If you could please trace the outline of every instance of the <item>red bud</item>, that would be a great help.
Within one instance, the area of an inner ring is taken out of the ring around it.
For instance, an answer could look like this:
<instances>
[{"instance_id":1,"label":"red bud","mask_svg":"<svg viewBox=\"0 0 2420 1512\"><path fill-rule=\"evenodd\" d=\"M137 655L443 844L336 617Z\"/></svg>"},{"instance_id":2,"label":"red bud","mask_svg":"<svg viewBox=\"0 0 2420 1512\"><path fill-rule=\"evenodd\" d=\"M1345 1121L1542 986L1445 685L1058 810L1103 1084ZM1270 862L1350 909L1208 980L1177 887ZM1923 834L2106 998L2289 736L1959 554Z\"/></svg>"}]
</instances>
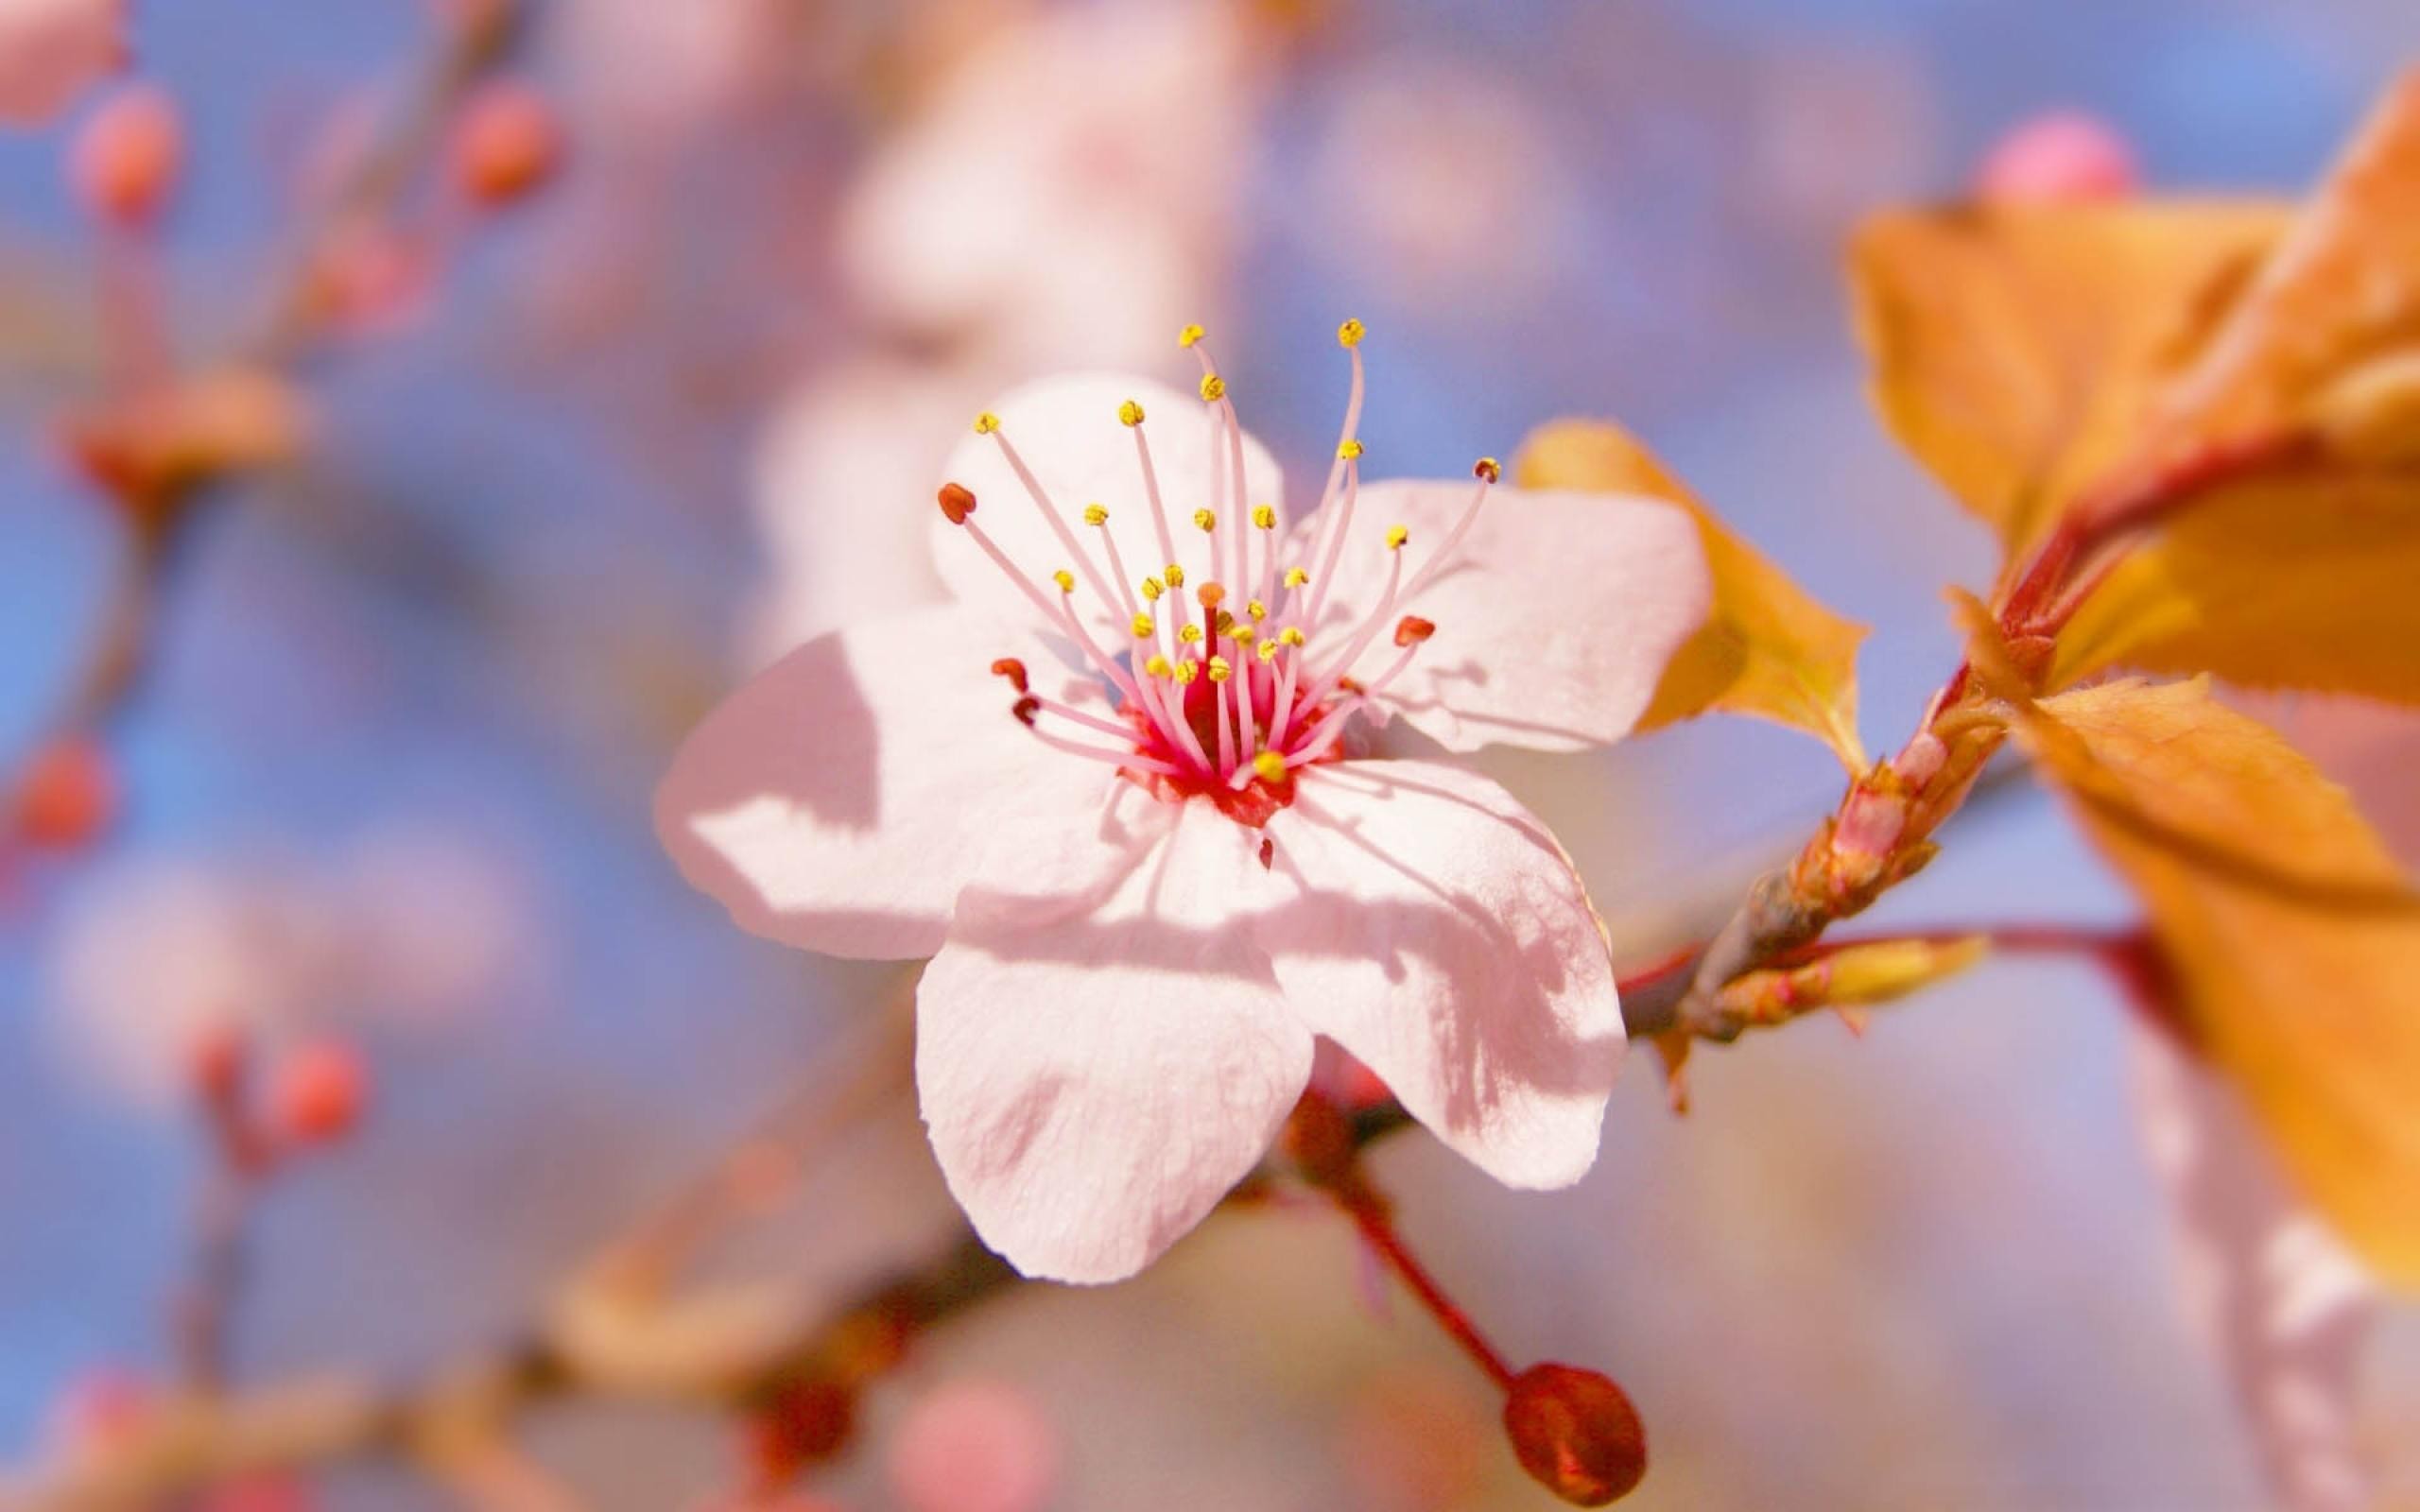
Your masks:
<instances>
[{"instance_id":1,"label":"red bud","mask_svg":"<svg viewBox=\"0 0 2420 1512\"><path fill-rule=\"evenodd\" d=\"M69 161L69 176L77 197L94 217L125 227L143 227L154 222L177 185L184 156L184 133L181 116L169 95L155 86L136 84L115 93L98 108L75 139Z\"/></svg>"},{"instance_id":2,"label":"red bud","mask_svg":"<svg viewBox=\"0 0 2420 1512\"><path fill-rule=\"evenodd\" d=\"M465 194L479 203L496 207L517 201L544 184L557 170L562 155L562 137L556 112L544 96L525 84L499 80L482 87L462 108L454 137L455 168Z\"/></svg>"},{"instance_id":3,"label":"red bud","mask_svg":"<svg viewBox=\"0 0 2420 1512\"><path fill-rule=\"evenodd\" d=\"M1529 1369L1512 1382L1504 1414L1506 1431L1524 1470L1568 1503L1584 1506L1605 1506L1639 1485L1647 1469L1643 1425L1633 1404L1617 1385L1602 1374L1558 1364L1541 1364Z\"/></svg>"},{"instance_id":4,"label":"red bud","mask_svg":"<svg viewBox=\"0 0 2420 1512\"><path fill-rule=\"evenodd\" d=\"M88 735L69 735L57 738L37 751L20 774L13 798L12 826L17 835L28 844L65 850L90 843L111 821L118 809L118 785L108 750Z\"/></svg>"},{"instance_id":5,"label":"red bud","mask_svg":"<svg viewBox=\"0 0 2420 1512\"><path fill-rule=\"evenodd\" d=\"M304 1145L331 1143L349 1133L358 1122L369 1096L369 1074L358 1053L347 1043L331 1040L302 1046L287 1054L275 1067L269 1091L271 1125L287 1139Z\"/></svg>"}]
</instances>

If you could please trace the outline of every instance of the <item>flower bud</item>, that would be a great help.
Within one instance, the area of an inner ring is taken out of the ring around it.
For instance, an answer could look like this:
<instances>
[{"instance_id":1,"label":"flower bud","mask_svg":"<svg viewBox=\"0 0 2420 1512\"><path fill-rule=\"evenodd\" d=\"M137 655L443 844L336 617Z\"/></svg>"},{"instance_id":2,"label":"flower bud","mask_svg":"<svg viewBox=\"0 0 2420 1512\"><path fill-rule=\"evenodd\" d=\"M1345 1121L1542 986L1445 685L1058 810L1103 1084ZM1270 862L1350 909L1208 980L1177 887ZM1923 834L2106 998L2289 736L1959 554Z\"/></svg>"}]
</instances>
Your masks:
<instances>
[{"instance_id":1,"label":"flower bud","mask_svg":"<svg viewBox=\"0 0 2420 1512\"><path fill-rule=\"evenodd\" d=\"M1644 1430L1635 1410L1621 1389L1602 1374L1558 1364L1540 1364L1522 1373L1512 1384L1504 1413L1505 1429L1524 1470L1569 1504L1601 1507L1638 1486L1646 1470Z\"/></svg>"},{"instance_id":2,"label":"flower bud","mask_svg":"<svg viewBox=\"0 0 2420 1512\"><path fill-rule=\"evenodd\" d=\"M94 218L127 229L142 229L155 223L178 184L185 154L182 120L170 95L154 85L135 84L115 93L96 110L76 137L69 157L69 178L77 198Z\"/></svg>"},{"instance_id":3,"label":"flower bud","mask_svg":"<svg viewBox=\"0 0 2420 1512\"><path fill-rule=\"evenodd\" d=\"M31 845L64 850L88 844L109 825L119 808L118 785L112 759L100 742L84 735L60 736L36 751L19 775L13 795L10 826L17 837Z\"/></svg>"},{"instance_id":4,"label":"flower bud","mask_svg":"<svg viewBox=\"0 0 2420 1512\"><path fill-rule=\"evenodd\" d=\"M838 1382L813 1379L792 1384L760 1406L750 1418L747 1429L747 1451L752 1466L763 1480L775 1484L787 1481L807 1467L828 1461L848 1445L855 1434L857 1404L856 1390Z\"/></svg>"},{"instance_id":5,"label":"flower bud","mask_svg":"<svg viewBox=\"0 0 2420 1512\"><path fill-rule=\"evenodd\" d=\"M2038 116L2014 128L1989 152L1976 177L1974 191L1978 198L1996 203L2066 203L2124 198L2139 188L2140 172L2132 147L2107 125L2079 112L2058 112Z\"/></svg>"},{"instance_id":6,"label":"flower bud","mask_svg":"<svg viewBox=\"0 0 2420 1512\"><path fill-rule=\"evenodd\" d=\"M526 85L505 80L484 85L461 109L453 142L454 167L462 190L476 203L497 208L517 201L544 184L558 169L562 154L562 135L556 112L544 96Z\"/></svg>"},{"instance_id":7,"label":"flower bud","mask_svg":"<svg viewBox=\"0 0 2420 1512\"><path fill-rule=\"evenodd\" d=\"M342 1041L326 1040L300 1047L285 1056L274 1069L268 1092L270 1126L297 1145L323 1144L341 1139L357 1125L368 1098L370 1074L355 1049Z\"/></svg>"}]
</instances>

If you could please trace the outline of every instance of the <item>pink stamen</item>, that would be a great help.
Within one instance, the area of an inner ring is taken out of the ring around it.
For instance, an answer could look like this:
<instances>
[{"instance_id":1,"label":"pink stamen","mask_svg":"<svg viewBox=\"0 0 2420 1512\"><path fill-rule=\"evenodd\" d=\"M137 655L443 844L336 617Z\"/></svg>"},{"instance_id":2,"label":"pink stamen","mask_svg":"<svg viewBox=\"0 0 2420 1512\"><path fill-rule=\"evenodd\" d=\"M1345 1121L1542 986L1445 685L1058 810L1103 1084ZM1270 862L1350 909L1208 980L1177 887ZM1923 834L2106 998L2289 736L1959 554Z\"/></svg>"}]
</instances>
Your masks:
<instances>
[{"instance_id":1,"label":"pink stamen","mask_svg":"<svg viewBox=\"0 0 2420 1512\"><path fill-rule=\"evenodd\" d=\"M1004 457L1061 542L1104 604L1114 605L1119 601L1117 595L1102 579L1098 569L1007 437L1004 427L995 425L991 432Z\"/></svg>"},{"instance_id":2,"label":"pink stamen","mask_svg":"<svg viewBox=\"0 0 2420 1512\"><path fill-rule=\"evenodd\" d=\"M1408 601L1430 582L1459 546L1478 516L1495 480L1488 472L1494 468L1492 463L1483 463L1478 482L1472 500L1442 545L1426 560L1404 590L1404 596Z\"/></svg>"},{"instance_id":3,"label":"pink stamen","mask_svg":"<svg viewBox=\"0 0 2420 1512\"><path fill-rule=\"evenodd\" d=\"M1117 767L1150 772L1164 776L1181 778L1187 775L1183 768L1131 748L1117 749L1093 746L1034 729L1030 731L1038 741L1070 754L1104 762Z\"/></svg>"},{"instance_id":4,"label":"pink stamen","mask_svg":"<svg viewBox=\"0 0 2420 1512\"><path fill-rule=\"evenodd\" d=\"M1364 652L1392 614L1398 597L1402 577L1402 553L1400 547L1390 551L1391 564L1388 586L1375 610L1367 618L1343 653L1322 672L1316 674L1312 691L1303 698L1306 706L1315 708L1321 705Z\"/></svg>"}]
</instances>

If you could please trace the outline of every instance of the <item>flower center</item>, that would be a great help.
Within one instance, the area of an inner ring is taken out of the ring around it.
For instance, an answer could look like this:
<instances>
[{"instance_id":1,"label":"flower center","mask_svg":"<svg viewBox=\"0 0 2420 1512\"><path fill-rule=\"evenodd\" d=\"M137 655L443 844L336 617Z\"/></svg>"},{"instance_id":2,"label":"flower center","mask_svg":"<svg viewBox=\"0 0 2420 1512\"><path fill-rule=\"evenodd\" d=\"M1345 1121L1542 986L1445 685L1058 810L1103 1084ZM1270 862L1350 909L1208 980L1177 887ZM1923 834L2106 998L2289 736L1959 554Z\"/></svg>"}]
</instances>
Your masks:
<instances>
[{"instance_id":1,"label":"flower center","mask_svg":"<svg viewBox=\"0 0 2420 1512\"><path fill-rule=\"evenodd\" d=\"M1204 537L1214 580L1189 583L1151 456L1143 407L1130 398L1117 412L1135 438L1140 493L1165 566L1136 576L1122 558L1103 504L1088 503L1079 517L1098 545L1091 551L1015 449L997 415L979 415L974 429L991 438L1074 565L1054 571L1046 588L1018 568L976 520L977 496L954 481L940 490L940 508L1078 647L1119 699L1113 713L1098 714L1034 693L1023 663L1007 658L993 664L1015 691L1012 713L1041 740L1074 756L1103 762L1170 800L1205 796L1236 819L1255 827L1291 800L1298 770L1338 757L1348 724L1409 667L1437 627L1401 610L1434 576L1465 535L1500 472L1493 458L1476 464L1476 493L1446 539L1407 583L1402 562L1409 533L1399 524L1386 531L1387 580L1377 602L1357 624L1324 628L1314 642L1357 498L1361 444L1356 437L1365 388L1358 321L1344 321L1338 335L1353 364L1342 435L1302 560L1280 564L1287 535L1277 504L1247 507L1242 427L1197 325L1179 337L1201 361L1201 395L1211 415L1213 466L1208 497L1197 503L1188 523ZM1087 593L1128 623L1125 645L1104 647L1079 610ZM1398 655L1365 684L1346 676L1389 627Z\"/></svg>"}]
</instances>

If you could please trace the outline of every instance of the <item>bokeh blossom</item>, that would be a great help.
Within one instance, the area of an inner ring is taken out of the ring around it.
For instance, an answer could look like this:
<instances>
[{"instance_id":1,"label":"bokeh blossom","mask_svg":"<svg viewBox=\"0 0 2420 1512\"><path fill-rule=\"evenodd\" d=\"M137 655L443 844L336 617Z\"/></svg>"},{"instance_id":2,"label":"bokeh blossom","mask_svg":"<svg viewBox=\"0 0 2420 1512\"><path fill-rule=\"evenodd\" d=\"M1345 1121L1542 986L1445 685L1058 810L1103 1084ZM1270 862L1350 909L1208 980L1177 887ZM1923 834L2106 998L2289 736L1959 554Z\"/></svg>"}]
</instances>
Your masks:
<instances>
[{"instance_id":1,"label":"bokeh blossom","mask_svg":"<svg viewBox=\"0 0 2420 1512\"><path fill-rule=\"evenodd\" d=\"M126 0L0 0L0 123L22 127L43 124L65 109L86 87L119 65L126 56Z\"/></svg>"},{"instance_id":2,"label":"bokeh blossom","mask_svg":"<svg viewBox=\"0 0 2420 1512\"><path fill-rule=\"evenodd\" d=\"M1205 348L1199 401L1149 380L1086 374L1011 392L951 457L933 531L952 605L856 624L809 643L739 691L688 740L658 795L658 833L687 876L753 931L805 949L873 958L933 954L918 994L918 1089L942 1172L983 1237L1028 1273L1094 1282L1131 1275L1188 1229L1253 1165L1309 1079L1315 1034L1365 1060L1444 1143L1510 1185L1562 1186L1587 1170L1625 1037L1603 932L1561 848L1509 792L1461 766L1359 755L1360 731L1393 715L1454 752L1496 743L1567 751L1619 739L1645 708L1668 657L1707 612L1707 577L1688 516L1657 500L1495 490L1496 464L1482 458L1475 483L1361 483L1359 325L1346 323L1355 388L1319 509L1289 523L1274 461L1244 433Z\"/></svg>"}]
</instances>

